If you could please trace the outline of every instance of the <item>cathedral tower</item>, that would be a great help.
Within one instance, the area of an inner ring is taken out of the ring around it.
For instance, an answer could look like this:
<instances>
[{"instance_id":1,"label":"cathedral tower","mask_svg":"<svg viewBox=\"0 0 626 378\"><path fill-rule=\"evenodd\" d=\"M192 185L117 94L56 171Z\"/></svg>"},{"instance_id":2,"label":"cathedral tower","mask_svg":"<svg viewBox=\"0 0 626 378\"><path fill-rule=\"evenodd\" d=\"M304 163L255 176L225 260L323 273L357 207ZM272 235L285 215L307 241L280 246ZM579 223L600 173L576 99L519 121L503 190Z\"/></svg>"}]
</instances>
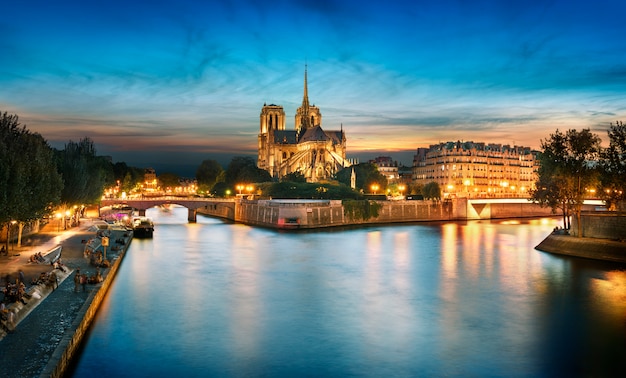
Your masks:
<instances>
[{"instance_id":1,"label":"cathedral tower","mask_svg":"<svg viewBox=\"0 0 626 378\"><path fill-rule=\"evenodd\" d=\"M302 105L297 109L295 117L295 127L298 133L300 133L306 130L315 126L321 126L322 116L318 107L310 105L308 95L307 68L305 64L304 83L304 92L303 96Z\"/></svg>"}]
</instances>

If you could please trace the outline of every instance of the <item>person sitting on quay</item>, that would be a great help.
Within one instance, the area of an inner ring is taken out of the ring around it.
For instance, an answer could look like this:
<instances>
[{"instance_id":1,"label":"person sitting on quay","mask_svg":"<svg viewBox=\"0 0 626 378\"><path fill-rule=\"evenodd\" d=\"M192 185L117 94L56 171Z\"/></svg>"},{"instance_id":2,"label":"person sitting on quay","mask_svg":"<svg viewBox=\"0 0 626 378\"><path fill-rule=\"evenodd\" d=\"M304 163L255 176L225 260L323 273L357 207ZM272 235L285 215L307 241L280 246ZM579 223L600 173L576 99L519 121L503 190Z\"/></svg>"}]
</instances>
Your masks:
<instances>
[{"instance_id":1,"label":"person sitting on quay","mask_svg":"<svg viewBox=\"0 0 626 378\"><path fill-rule=\"evenodd\" d=\"M103 280L100 270L100 268L97 268L97 270L95 274L89 277L88 282L88 283L93 284L101 283Z\"/></svg>"},{"instance_id":2,"label":"person sitting on quay","mask_svg":"<svg viewBox=\"0 0 626 378\"><path fill-rule=\"evenodd\" d=\"M64 264L60 258L55 262L53 264L54 269L58 269L64 272L67 272L66 268Z\"/></svg>"}]
</instances>

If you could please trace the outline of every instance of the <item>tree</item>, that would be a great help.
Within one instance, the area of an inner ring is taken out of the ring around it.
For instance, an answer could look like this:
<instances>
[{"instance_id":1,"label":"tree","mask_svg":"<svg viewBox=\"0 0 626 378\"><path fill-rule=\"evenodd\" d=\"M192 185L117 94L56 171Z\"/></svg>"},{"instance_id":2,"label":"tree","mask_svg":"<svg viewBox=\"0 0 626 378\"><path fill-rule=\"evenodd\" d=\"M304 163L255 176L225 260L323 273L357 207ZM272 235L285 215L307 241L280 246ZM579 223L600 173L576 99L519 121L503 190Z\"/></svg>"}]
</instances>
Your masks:
<instances>
[{"instance_id":1,"label":"tree","mask_svg":"<svg viewBox=\"0 0 626 378\"><path fill-rule=\"evenodd\" d=\"M57 159L59 171L63 177L64 185L61 200L67 206L73 204L87 204L96 203L101 197L103 193L105 184L112 181L114 176L112 164L103 157L96 156L96 152L94 144L89 138L84 138L77 143L72 141L68 142L63 151L57 151Z\"/></svg>"},{"instance_id":2,"label":"tree","mask_svg":"<svg viewBox=\"0 0 626 378\"><path fill-rule=\"evenodd\" d=\"M245 156L238 156L233 157L226 170L224 177L226 183L230 186L236 185L240 183L258 183L272 181L271 177L267 171L258 168L253 158Z\"/></svg>"},{"instance_id":3,"label":"tree","mask_svg":"<svg viewBox=\"0 0 626 378\"><path fill-rule=\"evenodd\" d=\"M224 171L221 165L217 161L213 160L204 160L196 170L196 179L198 184L198 188L202 191L209 192L214 186L218 182L224 180Z\"/></svg>"},{"instance_id":4,"label":"tree","mask_svg":"<svg viewBox=\"0 0 626 378\"><path fill-rule=\"evenodd\" d=\"M618 121L615 125L611 124L610 128L607 132L609 139L609 147L603 150L600 155L599 167L600 173L600 189L599 194L605 201L609 209L617 208L620 212L624 208L626 192L626 125Z\"/></svg>"},{"instance_id":5,"label":"tree","mask_svg":"<svg viewBox=\"0 0 626 378\"><path fill-rule=\"evenodd\" d=\"M586 193L586 189L595 185L597 171L592 163L598 159L600 148L600 139L588 129L584 129L579 132L571 129L564 134L558 130L547 139L541 141L542 152L538 156L540 167L537 173L538 177L534 190L530 190L531 200L537 202L542 206L549 206L556 213L557 208L561 208L565 228L569 228L569 215L573 212L577 217L579 230L577 235L581 236L581 227L580 216Z\"/></svg>"},{"instance_id":6,"label":"tree","mask_svg":"<svg viewBox=\"0 0 626 378\"><path fill-rule=\"evenodd\" d=\"M373 184L378 184L378 193L385 193L387 186L387 180L385 176L380 173L375 165L371 163L363 163L344 168L336 174L336 180L349 187L353 168L356 176L356 189L366 192L370 191Z\"/></svg>"},{"instance_id":7,"label":"tree","mask_svg":"<svg viewBox=\"0 0 626 378\"><path fill-rule=\"evenodd\" d=\"M175 188L175 187L179 186L180 182L180 177L177 175L173 173L166 172L159 175L158 178L159 185L162 189L166 191L169 189Z\"/></svg>"},{"instance_id":8,"label":"tree","mask_svg":"<svg viewBox=\"0 0 626 378\"><path fill-rule=\"evenodd\" d=\"M30 132L25 127L20 125L18 115L10 115L6 112L0 115L0 223L8 228L12 221L19 222L20 232L24 223L39 219L48 212L51 207L59 201L63 184L60 176L57 172L53 151L40 134Z\"/></svg>"},{"instance_id":9,"label":"tree","mask_svg":"<svg viewBox=\"0 0 626 378\"><path fill-rule=\"evenodd\" d=\"M281 178L281 182L282 182L306 183L306 178L302 173L298 172L291 172Z\"/></svg>"},{"instance_id":10,"label":"tree","mask_svg":"<svg viewBox=\"0 0 626 378\"><path fill-rule=\"evenodd\" d=\"M441 200L441 189L438 183L433 181L426 184L421 188L421 192L424 198L427 199L431 199L437 201Z\"/></svg>"}]
</instances>

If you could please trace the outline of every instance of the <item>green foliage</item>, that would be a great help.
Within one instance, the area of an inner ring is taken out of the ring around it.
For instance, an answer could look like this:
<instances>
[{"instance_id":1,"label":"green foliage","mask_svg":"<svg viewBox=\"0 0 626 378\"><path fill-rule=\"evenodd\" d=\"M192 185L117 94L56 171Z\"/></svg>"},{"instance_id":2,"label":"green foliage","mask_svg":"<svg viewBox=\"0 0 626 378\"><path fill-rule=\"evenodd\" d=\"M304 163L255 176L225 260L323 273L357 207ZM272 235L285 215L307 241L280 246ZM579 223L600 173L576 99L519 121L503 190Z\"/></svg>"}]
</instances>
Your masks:
<instances>
[{"instance_id":1,"label":"green foliage","mask_svg":"<svg viewBox=\"0 0 626 378\"><path fill-rule=\"evenodd\" d=\"M58 151L56 153L58 169L63 178L64 185L61 197L61 201L66 204L90 204L98 202L103 193L105 184L113 180L114 175L112 166L108 160L103 157L96 156L96 151L93 143L89 138L85 138L76 143L71 141L66 144L64 150Z\"/></svg>"},{"instance_id":2,"label":"green foliage","mask_svg":"<svg viewBox=\"0 0 626 378\"><path fill-rule=\"evenodd\" d=\"M166 172L159 175L158 175L157 179L159 183L159 185L163 190L172 189L180 185L180 178L177 174Z\"/></svg>"},{"instance_id":3,"label":"green foliage","mask_svg":"<svg viewBox=\"0 0 626 378\"><path fill-rule=\"evenodd\" d=\"M6 113L0 113L0 224L6 224L11 221L26 222L39 219L49 211L50 207L58 203L63 185L61 177L57 172L53 151L40 134L30 132L25 127L20 125L18 115L10 115Z\"/></svg>"},{"instance_id":4,"label":"green foliage","mask_svg":"<svg viewBox=\"0 0 626 378\"><path fill-rule=\"evenodd\" d=\"M267 197L285 199L333 199L360 198L361 195L350 188L342 184L319 183L291 182L283 181L278 183L265 183L258 186L263 196Z\"/></svg>"},{"instance_id":5,"label":"green foliage","mask_svg":"<svg viewBox=\"0 0 626 378\"><path fill-rule=\"evenodd\" d=\"M344 211L344 215L351 221L365 220L369 220L371 218L377 218L379 214L379 210L383 207L381 204L375 201L365 200L343 200L342 203Z\"/></svg>"},{"instance_id":6,"label":"green foliage","mask_svg":"<svg viewBox=\"0 0 626 378\"><path fill-rule=\"evenodd\" d=\"M224 180L225 173L221 165L217 161L213 160L204 160L196 170L196 178L198 185L199 190L204 191L211 191L211 190L217 182Z\"/></svg>"},{"instance_id":7,"label":"green foliage","mask_svg":"<svg viewBox=\"0 0 626 378\"><path fill-rule=\"evenodd\" d=\"M272 179L268 172L257 167L254 159L246 156L237 156L232 159L227 168L224 176L224 180L231 188L238 184L255 183L259 183L271 181Z\"/></svg>"},{"instance_id":8,"label":"green foliage","mask_svg":"<svg viewBox=\"0 0 626 378\"><path fill-rule=\"evenodd\" d=\"M441 198L441 189L438 183L433 181L426 184L421 188L421 194L423 195L424 199L434 200L439 201Z\"/></svg>"},{"instance_id":9,"label":"green foliage","mask_svg":"<svg viewBox=\"0 0 626 378\"><path fill-rule=\"evenodd\" d=\"M104 184L108 187L116 185L116 182L119 181L121 191L128 193L144 184L144 168L130 167L125 162L118 162L112 165L113 173L113 180L107 182Z\"/></svg>"},{"instance_id":10,"label":"green foliage","mask_svg":"<svg viewBox=\"0 0 626 378\"><path fill-rule=\"evenodd\" d=\"M611 124L610 128L607 132L609 139L609 146L601 152L599 165L600 175L600 182L599 195L605 200L607 207L613 209L624 210L626 199L626 125L618 121L615 125Z\"/></svg>"},{"instance_id":11,"label":"green foliage","mask_svg":"<svg viewBox=\"0 0 626 378\"><path fill-rule=\"evenodd\" d=\"M531 199L542 206L551 207L554 213L559 207L562 211L565 228L569 228L568 216L573 210L579 218L587 187L594 187L597 179L597 170L590 162L598 160L600 149L600 139L588 129L584 129L579 132L570 128L565 134L558 130L547 139L541 141L542 152L538 156L540 167L537 173L538 179L535 185L535 189L530 191Z\"/></svg>"},{"instance_id":12,"label":"green foliage","mask_svg":"<svg viewBox=\"0 0 626 378\"><path fill-rule=\"evenodd\" d=\"M306 178L302 173L298 172L293 172L286 175L281 178L281 181L298 183L302 183L306 182Z\"/></svg>"},{"instance_id":13,"label":"green foliage","mask_svg":"<svg viewBox=\"0 0 626 378\"><path fill-rule=\"evenodd\" d=\"M387 186L387 180L385 176L380 173L375 165L371 163L363 163L348 167L347 167L338 172L335 177L341 183L350 187L353 168L356 176L356 189L366 192L370 192L373 184L377 184L379 188L378 193L385 193Z\"/></svg>"}]
</instances>

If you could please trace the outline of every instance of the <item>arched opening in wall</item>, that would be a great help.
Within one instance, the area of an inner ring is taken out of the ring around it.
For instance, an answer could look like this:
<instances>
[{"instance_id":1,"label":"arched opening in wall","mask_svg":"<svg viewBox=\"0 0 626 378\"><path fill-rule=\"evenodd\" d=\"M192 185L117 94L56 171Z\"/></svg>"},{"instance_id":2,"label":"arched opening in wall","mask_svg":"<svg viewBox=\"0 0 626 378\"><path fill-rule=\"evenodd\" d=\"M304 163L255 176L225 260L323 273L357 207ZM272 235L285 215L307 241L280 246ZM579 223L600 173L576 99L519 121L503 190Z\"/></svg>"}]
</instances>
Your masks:
<instances>
[{"instance_id":1,"label":"arched opening in wall","mask_svg":"<svg viewBox=\"0 0 626 378\"><path fill-rule=\"evenodd\" d=\"M287 159L287 153L285 152L282 153L282 158L285 159Z\"/></svg>"},{"instance_id":2,"label":"arched opening in wall","mask_svg":"<svg viewBox=\"0 0 626 378\"><path fill-rule=\"evenodd\" d=\"M311 117L311 125L314 126L315 124L315 119L313 115Z\"/></svg>"}]
</instances>

